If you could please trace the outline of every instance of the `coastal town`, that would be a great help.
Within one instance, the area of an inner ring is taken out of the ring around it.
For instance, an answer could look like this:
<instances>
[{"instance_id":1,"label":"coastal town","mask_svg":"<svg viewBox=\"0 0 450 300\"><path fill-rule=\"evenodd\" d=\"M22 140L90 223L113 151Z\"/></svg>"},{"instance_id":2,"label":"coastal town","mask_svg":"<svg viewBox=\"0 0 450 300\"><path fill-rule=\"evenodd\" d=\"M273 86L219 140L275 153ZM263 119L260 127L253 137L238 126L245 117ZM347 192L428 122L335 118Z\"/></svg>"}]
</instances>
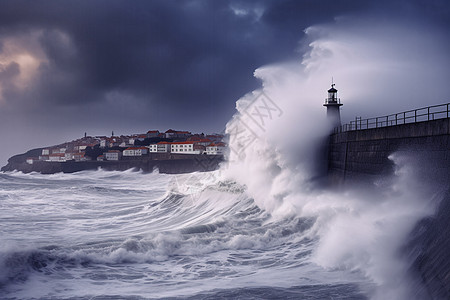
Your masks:
<instances>
[{"instance_id":1,"label":"coastal town","mask_svg":"<svg viewBox=\"0 0 450 300\"><path fill-rule=\"evenodd\" d=\"M79 139L50 147L43 148L39 156L26 158L26 163L31 165L37 161L53 162L82 161L114 161L138 159L148 157L153 153L168 154L224 155L227 145L223 142L224 136L220 134L214 134L208 135L202 134L194 134L188 131L179 131L170 129L164 132L157 130L150 130L145 134L139 134L115 136L113 131L111 137L103 136L89 136L85 133L84 137Z\"/></svg>"}]
</instances>

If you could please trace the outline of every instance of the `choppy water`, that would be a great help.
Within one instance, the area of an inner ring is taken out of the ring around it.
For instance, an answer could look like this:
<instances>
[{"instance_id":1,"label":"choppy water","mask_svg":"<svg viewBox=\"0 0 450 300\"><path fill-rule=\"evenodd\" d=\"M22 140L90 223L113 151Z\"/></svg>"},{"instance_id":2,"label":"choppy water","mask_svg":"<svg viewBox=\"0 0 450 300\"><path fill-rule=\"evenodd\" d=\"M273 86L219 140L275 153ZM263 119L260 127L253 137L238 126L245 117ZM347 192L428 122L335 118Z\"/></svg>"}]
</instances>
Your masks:
<instances>
[{"instance_id":1,"label":"choppy water","mask_svg":"<svg viewBox=\"0 0 450 300\"><path fill-rule=\"evenodd\" d=\"M0 299L135 299L170 298L215 299L225 298L244 299L366 299L374 284L357 270L341 268L324 268L312 262L311 257L319 239L314 233L315 218L290 216L275 219L259 208L245 192L245 188L234 182L217 180L216 173L174 175L95 171L52 175L9 173L0 174Z\"/></svg>"}]
</instances>

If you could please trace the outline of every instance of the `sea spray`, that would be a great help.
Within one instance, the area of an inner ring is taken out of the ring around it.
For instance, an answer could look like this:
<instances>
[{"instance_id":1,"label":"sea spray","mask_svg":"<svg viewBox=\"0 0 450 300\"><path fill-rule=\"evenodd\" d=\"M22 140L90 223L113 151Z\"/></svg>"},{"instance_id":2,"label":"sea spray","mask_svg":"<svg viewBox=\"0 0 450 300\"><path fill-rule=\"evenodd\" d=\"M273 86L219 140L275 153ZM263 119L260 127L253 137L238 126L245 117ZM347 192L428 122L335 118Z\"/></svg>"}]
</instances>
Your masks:
<instances>
[{"instance_id":1,"label":"sea spray","mask_svg":"<svg viewBox=\"0 0 450 300\"><path fill-rule=\"evenodd\" d=\"M224 178L231 178L246 186L246 193L255 200L256 204L271 214L276 219L298 216L316 219L314 226L308 231L312 238L318 237L319 241L314 249L311 261L327 269L345 269L360 273L370 279L376 287L370 294L375 299L420 299L421 295L413 295L409 288L412 279L408 273L409 263L402 255L400 251L413 227L418 220L433 213L440 196L434 194L431 182L425 183L413 175L418 170L413 158L404 164L406 157L404 153L390 157L398 169L393 177L370 183L371 189L349 189L339 192L331 192L324 190L320 180L325 161L321 149L331 129L322 106L332 75L335 79L345 108L358 108L360 113L376 113L386 109L406 108L418 102L436 88L442 80L442 74L448 74L437 59L433 60L430 56L444 57L438 41L419 46L417 50L404 56L405 45L413 46L417 32L394 23L388 23L376 28L370 28L371 22L354 21L344 18L333 24L315 26L305 30L310 48L301 62L291 62L263 67L255 71L255 76L262 80L262 88L246 95L236 102L237 113L227 125L227 132L230 137L230 152L227 166L223 170ZM403 40L396 40L386 31L387 27L403 36ZM435 68L424 67L420 58L424 55L429 55L428 60ZM411 82L419 83L423 89L409 89ZM261 93L269 100L259 101ZM282 112L277 115L271 115L278 110Z\"/></svg>"},{"instance_id":2,"label":"sea spray","mask_svg":"<svg viewBox=\"0 0 450 300\"><path fill-rule=\"evenodd\" d=\"M417 178L414 174L420 173L414 164L414 159L407 166L400 163L402 156L392 157L397 167L396 175L392 179L389 188L352 191L350 190L325 197L321 196L303 207L303 214L310 215L318 215L316 226L320 241L312 259L318 264L327 268L347 268L360 271L373 280L378 287L372 299L416 299L409 289L410 283L414 278L408 273L411 263L402 252L402 248L405 244L410 233L417 221L434 213L435 206L441 200L442 192L430 183L426 188L412 188L420 186L423 180Z\"/></svg>"}]
</instances>

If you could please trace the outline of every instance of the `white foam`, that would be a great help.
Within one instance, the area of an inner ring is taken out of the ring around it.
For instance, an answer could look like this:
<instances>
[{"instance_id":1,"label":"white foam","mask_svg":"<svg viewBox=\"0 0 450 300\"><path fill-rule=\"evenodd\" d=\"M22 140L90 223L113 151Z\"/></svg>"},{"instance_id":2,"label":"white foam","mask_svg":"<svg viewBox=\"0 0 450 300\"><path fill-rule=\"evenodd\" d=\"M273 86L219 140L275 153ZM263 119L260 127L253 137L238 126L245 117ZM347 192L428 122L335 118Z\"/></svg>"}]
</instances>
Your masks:
<instances>
[{"instance_id":1,"label":"white foam","mask_svg":"<svg viewBox=\"0 0 450 300\"><path fill-rule=\"evenodd\" d=\"M438 33L430 32L423 41L422 28L391 22L379 24L373 19L358 19L342 18L331 24L324 24L311 27L306 30L310 49L304 56L302 61L262 67L255 71L255 77L261 79L263 87L239 99L236 104L237 112L227 125L227 132L230 136L229 164L221 170L226 178L230 178L247 187L246 193L255 200L258 206L271 213L276 220L292 216L317 217L317 221L310 233L311 237L321 237L311 260L325 268L355 270L362 272L379 287L373 297L377 299L409 299L407 287L407 263L398 252L415 223L421 218L432 213L437 199L432 187L426 185L412 175L415 171L412 159L407 166L401 163L399 156L393 158L399 169L393 181L387 181L376 193L349 191L342 193L334 193L317 190L314 181L317 174L316 160L320 142L325 141L330 129L322 104L333 75L344 104L342 113L344 121L354 117L348 111L368 117L424 106L424 99L434 104L441 102L444 98L443 80L450 75L443 61L448 61ZM272 111L266 110L263 101L258 98L262 91L272 104ZM259 118L255 106L266 115L263 122ZM247 245L245 239L236 238L236 245ZM432 94L434 100L428 100Z\"/></svg>"}]
</instances>

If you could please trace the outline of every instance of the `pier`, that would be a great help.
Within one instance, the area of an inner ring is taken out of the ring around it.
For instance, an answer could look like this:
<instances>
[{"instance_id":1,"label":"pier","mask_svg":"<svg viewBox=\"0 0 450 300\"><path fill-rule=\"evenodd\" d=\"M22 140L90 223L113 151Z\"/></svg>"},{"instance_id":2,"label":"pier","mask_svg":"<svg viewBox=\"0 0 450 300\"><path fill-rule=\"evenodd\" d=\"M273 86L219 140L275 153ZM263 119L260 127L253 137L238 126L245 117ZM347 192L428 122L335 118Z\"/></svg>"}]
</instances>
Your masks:
<instances>
[{"instance_id":1,"label":"pier","mask_svg":"<svg viewBox=\"0 0 450 300\"><path fill-rule=\"evenodd\" d=\"M334 184L380 176L388 176L394 172L394 163L388 158L392 154L398 152L413 152L418 155L429 158L429 162L435 169L446 170L447 176L450 172L450 103L446 103L398 113L386 116L367 119L357 119L347 124L337 126L330 135L328 153L328 174L330 179Z\"/></svg>"}]
</instances>

